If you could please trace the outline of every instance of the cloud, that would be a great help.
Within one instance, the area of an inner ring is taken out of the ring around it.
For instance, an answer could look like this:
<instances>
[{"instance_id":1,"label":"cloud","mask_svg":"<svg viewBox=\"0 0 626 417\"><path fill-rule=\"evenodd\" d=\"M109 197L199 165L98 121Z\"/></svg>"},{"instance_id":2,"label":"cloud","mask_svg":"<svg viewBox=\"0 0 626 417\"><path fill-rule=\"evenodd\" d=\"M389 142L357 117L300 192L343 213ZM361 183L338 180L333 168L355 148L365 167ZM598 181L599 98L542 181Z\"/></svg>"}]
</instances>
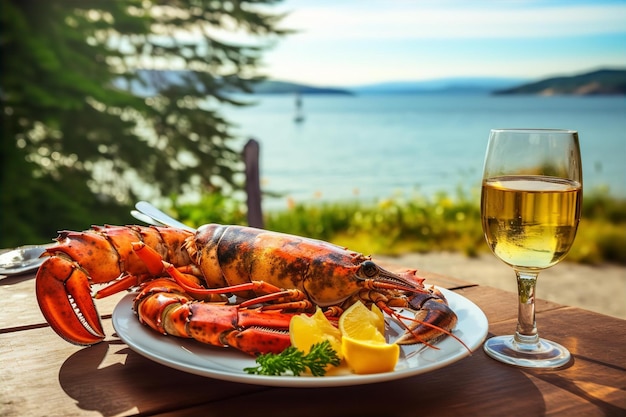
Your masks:
<instances>
[{"instance_id":1,"label":"cloud","mask_svg":"<svg viewBox=\"0 0 626 417\"><path fill-rule=\"evenodd\" d=\"M626 32L626 3L589 5L541 6L535 2L480 2L478 7L469 7L467 2L445 2L427 3L391 1L382 3L376 2L352 3L340 2L323 6L303 6L296 9L283 21L283 26L298 29L302 31L297 37L308 40L407 39L493 38L539 38L575 36Z\"/></svg>"}]
</instances>

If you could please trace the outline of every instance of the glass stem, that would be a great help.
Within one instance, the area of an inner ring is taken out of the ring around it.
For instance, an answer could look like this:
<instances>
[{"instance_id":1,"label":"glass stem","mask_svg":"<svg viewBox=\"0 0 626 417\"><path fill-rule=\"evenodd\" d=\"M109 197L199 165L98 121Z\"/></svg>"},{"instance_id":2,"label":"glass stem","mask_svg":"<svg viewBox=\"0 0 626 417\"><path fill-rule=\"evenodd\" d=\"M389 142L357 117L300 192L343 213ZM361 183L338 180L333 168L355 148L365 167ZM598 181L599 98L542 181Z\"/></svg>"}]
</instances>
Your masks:
<instances>
[{"instance_id":1,"label":"glass stem","mask_svg":"<svg viewBox=\"0 0 626 417\"><path fill-rule=\"evenodd\" d=\"M538 273L534 272L524 272L516 270L518 289L518 321L516 333L514 339L518 344L527 345L539 344L539 339L535 317L535 290Z\"/></svg>"}]
</instances>

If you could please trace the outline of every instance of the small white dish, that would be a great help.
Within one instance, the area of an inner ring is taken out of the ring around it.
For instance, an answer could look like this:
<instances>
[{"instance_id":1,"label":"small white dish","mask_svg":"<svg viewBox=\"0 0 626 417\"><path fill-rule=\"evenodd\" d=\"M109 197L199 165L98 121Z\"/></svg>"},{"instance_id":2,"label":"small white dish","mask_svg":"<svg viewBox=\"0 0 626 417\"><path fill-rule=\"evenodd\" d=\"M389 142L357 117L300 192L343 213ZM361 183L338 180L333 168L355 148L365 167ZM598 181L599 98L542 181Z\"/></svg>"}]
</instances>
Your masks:
<instances>
[{"instance_id":1,"label":"small white dish","mask_svg":"<svg viewBox=\"0 0 626 417\"><path fill-rule=\"evenodd\" d=\"M25 245L0 254L0 275L14 275L23 274L36 269L45 261L46 257L40 257L50 245Z\"/></svg>"}]
</instances>

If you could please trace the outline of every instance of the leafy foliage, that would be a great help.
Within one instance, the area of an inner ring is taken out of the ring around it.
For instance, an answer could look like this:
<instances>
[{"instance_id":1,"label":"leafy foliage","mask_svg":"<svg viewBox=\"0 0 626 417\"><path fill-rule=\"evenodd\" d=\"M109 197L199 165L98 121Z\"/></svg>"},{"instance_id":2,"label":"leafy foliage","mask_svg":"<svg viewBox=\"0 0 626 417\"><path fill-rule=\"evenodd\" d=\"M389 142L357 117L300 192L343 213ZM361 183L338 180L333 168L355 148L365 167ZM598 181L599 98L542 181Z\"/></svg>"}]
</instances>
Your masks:
<instances>
[{"instance_id":1,"label":"leafy foliage","mask_svg":"<svg viewBox=\"0 0 626 417\"><path fill-rule=\"evenodd\" d=\"M318 238L367 254L396 255L411 252L451 251L464 253L471 257L489 250L484 239L481 225L479 195L460 193L455 199L442 192L431 199L419 195L409 196L398 195L375 202L352 201L314 204L310 203L295 204L287 210L268 212L265 216L265 224L268 229ZM612 197L601 191L592 191L584 196L582 218L573 247L567 257L567 261L595 264L606 262L626 264L626 200Z\"/></svg>"},{"instance_id":2,"label":"leafy foliage","mask_svg":"<svg viewBox=\"0 0 626 417\"><path fill-rule=\"evenodd\" d=\"M95 0L50 2L46 0L2 0L0 17L2 130L0 194L3 215L0 221L0 247L50 240L58 228L81 229L95 223L125 223L131 221L127 209L139 198L159 199L165 196L212 192L229 194L241 188L242 168L236 138L232 136L230 123L219 114L220 106L245 104L230 97L236 92L250 92L253 84L262 78L256 72L264 49L288 31L276 28L282 16L267 12L274 0L227 1L191 0ZM175 80L154 69L176 69ZM142 86L150 95L138 95L136 86Z\"/></svg>"},{"instance_id":3,"label":"leafy foliage","mask_svg":"<svg viewBox=\"0 0 626 417\"><path fill-rule=\"evenodd\" d=\"M207 223L215 223L239 225L247 225L247 217L245 204L237 199L228 197L220 193L209 193L203 195L200 201L196 203L181 203L174 199L170 213L175 218L182 219L185 224L195 228Z\"/></svg>"},{"instance_id":4,"label":"leafy foliage","mask_svg":"<svg viewBox=\"0 0 626 417\"><path fill-rule=\"evenodd\" d=\"M484 242L480 220L480 212L476 199L461 194L456 200L441 192L431 199L418 195L409 196L397 195L371 203L358 201L315 204L296 204L287 211L279 211L266 214L266 227L273 230L304 235L329 241L366 254L386 254L391 255L406 252L426 252L440 250L462 251L474 256Z\"/></svg>"}]
</instances>

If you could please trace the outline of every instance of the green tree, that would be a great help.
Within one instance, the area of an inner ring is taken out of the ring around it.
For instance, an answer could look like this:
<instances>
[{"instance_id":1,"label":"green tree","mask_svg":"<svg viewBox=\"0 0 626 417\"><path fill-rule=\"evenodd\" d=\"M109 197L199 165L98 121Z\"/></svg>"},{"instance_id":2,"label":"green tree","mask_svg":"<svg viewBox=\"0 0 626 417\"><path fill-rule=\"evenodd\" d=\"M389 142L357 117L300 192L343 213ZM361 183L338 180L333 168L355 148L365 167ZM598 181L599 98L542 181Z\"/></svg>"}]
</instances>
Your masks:
<instances>
[{"instance_id":1,"label":"green tree","mask_svg":"<svg viewBox=\"0 0 626 417\"><path fill-rule=\"evenodd\" d=\"M213 192L230 193L240 189L241 154L229 123L219 113L223 104L242 105L231 93L251 92L251 84L261 79L257 70L263 51L287 31L277 28L282 16L268 11L273 0L229 1L182 0L96 0L51 2L46 0L1 0L0 22L2 122L0 247L51 240L58 229L82 229L97 223L119 223L132 221L128 214L129 207L148 189L152 198L175 196L191 192L202 193Z\"/></svg>"}]
</instances>

